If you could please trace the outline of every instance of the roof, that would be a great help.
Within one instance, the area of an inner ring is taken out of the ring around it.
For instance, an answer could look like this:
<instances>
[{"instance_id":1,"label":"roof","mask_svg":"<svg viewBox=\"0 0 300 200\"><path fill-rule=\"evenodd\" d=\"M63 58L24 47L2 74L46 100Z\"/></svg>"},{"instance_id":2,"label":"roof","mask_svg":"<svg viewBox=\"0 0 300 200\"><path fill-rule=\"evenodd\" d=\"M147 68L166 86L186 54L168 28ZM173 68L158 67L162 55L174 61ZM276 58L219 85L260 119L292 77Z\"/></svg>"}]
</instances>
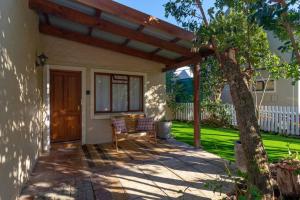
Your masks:
<instances>
[{"instance_id":1,"label":"roof","mask_svg":"<svg viewBox=\"0 0 300 200\"><path fill-rule=\"evenodd\" d=\"M176 77L180 80L186 79L190 79L193 78L193 73L190 67L181 67L183 68L179 68L174 72Z\"/></svg>"},{"instance_id":2,"label":"roof","mask_svg":"<svg viewBox=\"0 0 300 200\"><path fill-rule=\"evenodd\" d=\"M177 68L185 65L194 63L203 57L213 53L210 47L202 47L199 53L195 53L191 52L193 33L187 31L181 28L159 19L110 0L29 0L29 4L30 8L36 10L39 16L40 22L40 32L46 34L90 45L99 47L118 52L165 64L167 67L165 70Z\"/></svg>"}]
</instances>

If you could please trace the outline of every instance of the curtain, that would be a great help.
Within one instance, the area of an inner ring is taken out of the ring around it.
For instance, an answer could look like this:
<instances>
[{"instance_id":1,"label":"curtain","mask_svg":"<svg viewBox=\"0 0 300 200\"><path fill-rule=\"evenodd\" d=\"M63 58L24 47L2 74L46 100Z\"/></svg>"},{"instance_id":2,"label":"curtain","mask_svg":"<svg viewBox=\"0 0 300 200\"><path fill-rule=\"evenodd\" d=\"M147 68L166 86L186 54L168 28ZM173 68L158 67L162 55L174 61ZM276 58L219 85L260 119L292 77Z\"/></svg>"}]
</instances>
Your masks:
<instances>
[{"instance_id":1,"label":"curtain","mask_svg":"<svg viewBox=\"0 0 300 200\"><path fill-rule=\"evenodd\" d=\"M140 93L142 93L142 82L140 77L130 77L130 85L129 83L130 89L130 110L135 111L142 110L142 95L144 95Z\"/></svg>"},{"instance_id":2,"label":"curtain","mask_svg":"<svg viewBox=\"0 0 300 200\"><path fill-rule=\"evenodd\" d=\"M96 104L96 111L104 112L109 111L110 111L110 75L96 75L95 81L96 99L95 98Z\"/></svg>"},{"instance_id":3,"label":"curtain","mask_svg":"<svg viewBox=\"0 0 300 200\"><path fill-rule=\"evenodd\" d=\"M114 112L118 112L127 111L128 109L128 85L126 84L122 84L118 83L120 84L113 84L112 87L112 103L113 101L112 110Z\"/></svg>"}]
</instances>

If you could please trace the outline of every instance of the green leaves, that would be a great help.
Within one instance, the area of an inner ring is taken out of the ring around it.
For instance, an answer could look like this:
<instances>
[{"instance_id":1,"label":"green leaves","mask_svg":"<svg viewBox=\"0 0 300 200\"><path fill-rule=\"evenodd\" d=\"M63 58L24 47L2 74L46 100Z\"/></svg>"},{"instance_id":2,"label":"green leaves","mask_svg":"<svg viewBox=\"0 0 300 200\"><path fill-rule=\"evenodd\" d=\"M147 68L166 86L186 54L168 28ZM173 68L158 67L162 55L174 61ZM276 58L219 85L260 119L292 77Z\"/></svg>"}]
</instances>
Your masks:
<instances>
[{"instance_id":1,"label":"green leaves","mask_svg":"<svg viewBox=\"0 0 300 200\"><path fill-rule=\"evenodd\" d=\"M255 70L264 68L271 73L272 78L293 78L294 81L299 79L299 72L295 62L287 63L283 61L280 57L270 50L269 41L265 30L272 30L278 38L285 42L281 45L278 45L278 49L283 52L290 52L292 48L287 33L282 25L279 17L284 13L288 12L288 19L296 29L295 35L297 33L300 40L300 29L298 25L300 22L299 8L295 5L300 3L294 0L287 0L287 6L283 7L277 3L271 3L267 0L216 0L215 6L207 11L210 19L209 26L205 26L200 13L195 4L194 0L170 0L166 5L166 15L173 15L179 23L184 27L196 33L196 38L194 42L195 49L205 45L210 44L212 36L214 35L220 54L229 48L233 48L237 49L237 58L242 70L249 67ZM211 77L216 78L215 74Z\"/></svg>"},{"instance_id":2,"label":"green leaves","mask_svg":"<svg viewBox=\"0 0 300 200\"><path fill-rule=\"evenodd\" d=\"M200 25L201 21L199 20L199 16L197 16L197 13L196 8L194 5L194 0L171 0L165 4L165 16L167 17L171 15L176 19L179 24L186 29L191 30L189 31L195 32L196 30Z\"/></svg>"}]
</instances>

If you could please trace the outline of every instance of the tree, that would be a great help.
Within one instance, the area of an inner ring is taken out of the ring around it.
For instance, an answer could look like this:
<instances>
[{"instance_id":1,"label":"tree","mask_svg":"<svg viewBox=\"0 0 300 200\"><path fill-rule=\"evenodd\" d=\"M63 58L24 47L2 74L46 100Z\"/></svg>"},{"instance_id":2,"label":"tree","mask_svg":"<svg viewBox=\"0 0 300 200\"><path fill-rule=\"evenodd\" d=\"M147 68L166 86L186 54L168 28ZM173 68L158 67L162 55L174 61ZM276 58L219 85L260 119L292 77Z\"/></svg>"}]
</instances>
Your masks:
<instances>
[{"instance_id":1,"label":"tree","mask_svg":"<svg viewBox=\"0 0 300 200\"><path fill-rule=\"evenodd\" d=\"M278 48L283 52L289 51L293 52L293 56L290 65L286 66L286 70L288 71L288 78L293 78L295 82L300 79L300 74L299 70L300 62L300 2L296 0L259 0L252 3L251 15L248 16L253 20L255 19L264 29L271 31L283 42L283 45Z\"/></svg>"},{"instance_id":2,"label":"tree","mask_svg":"<svg viewBox=\"0 0 300 200\"><path fill-rule=\"evenodd\" d=\"M230 87L231 94L237 115L238 127L240 131L240 139L247 159L248 175L248 188L259 188L263 194L265 199L272 199L273 193L268 163L268 159L262 141L260 133L250 86L251 81L256 69L265 67L272 73L278 73L283 68L278 57L270 52L267 37L265 31L255 23L248 20L248 13L250 13L250 4L239 1L224 11L224 7L229 1L216 1L215 8L208 11L210 18L210 22L207 19L201 3L199 0L170 0L166 5L166 13L172 15L186 28L196 33L196 39L194 43L194 50L203 45L213 44L217 60L219 64L219 68ZM251 198L251 193L248 198Z\"/></svg>"},{"instance_id":3,"label":"tree","mask_svg":"<svg viewBox=\"0 0 300 200\"><path fill-rule=\"evenodd\" d=\"M191 99L190 95L184 90L183 85L178 79L175 75L174 70L166 73L166 81L167 97L166 102L172 113L172 116L175 116L177 112L182 110L184 109L184 105L179 103L179 99L184 102L187 102L189 98L190 99Z\"/></svg>"},{"instance_id":4,"label":"tree","mask_svg":"<svg viewBox=\"0 0 300 200\"><path fill-rule=\"evenodd\" d=\"M210 57L205 60L201 65L201 70L200 75L201 73L200 84L200 91L202 95L201 101L206 101L219 102L221 99L222 90L223 90L225 84L225 80L223 76L221 71L219 70L219 66L218 61L214 58Z\"/></svg>"}]
</instances>

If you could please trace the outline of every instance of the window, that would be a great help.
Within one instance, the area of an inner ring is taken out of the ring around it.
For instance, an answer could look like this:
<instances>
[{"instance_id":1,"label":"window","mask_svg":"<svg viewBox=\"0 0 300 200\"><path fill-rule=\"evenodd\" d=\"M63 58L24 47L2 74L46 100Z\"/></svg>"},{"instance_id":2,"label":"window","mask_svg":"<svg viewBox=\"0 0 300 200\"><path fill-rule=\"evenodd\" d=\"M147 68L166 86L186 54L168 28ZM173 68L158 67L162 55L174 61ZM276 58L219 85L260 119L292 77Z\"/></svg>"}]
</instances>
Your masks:
<instances>
[{"instance_id":1,"label":"window","mask_svg":"<svg viewBox=\"0 0 300 200\"><path fill-rule=\"evenodd\" d=\"M256 81L254 86L253 91L258 91L263 92L264 90L267 91L275 91L275 81L273 80L268 80L270 81L264 80L258 80L260 81Z\"/></svg>"},{"instance_id":2,"label":"window","mask_svg":"<svg viewBox=\"0 0 300 200\"><path fill-rule=\"evenodd\" d=\"M118 74L111 74L95 73L94 83L95 85L95 101L94 105L95 109L95 113L105 113L128 112L143 112L143 77L141 76L124 75Z\"/></svg>"}]
</instances>

